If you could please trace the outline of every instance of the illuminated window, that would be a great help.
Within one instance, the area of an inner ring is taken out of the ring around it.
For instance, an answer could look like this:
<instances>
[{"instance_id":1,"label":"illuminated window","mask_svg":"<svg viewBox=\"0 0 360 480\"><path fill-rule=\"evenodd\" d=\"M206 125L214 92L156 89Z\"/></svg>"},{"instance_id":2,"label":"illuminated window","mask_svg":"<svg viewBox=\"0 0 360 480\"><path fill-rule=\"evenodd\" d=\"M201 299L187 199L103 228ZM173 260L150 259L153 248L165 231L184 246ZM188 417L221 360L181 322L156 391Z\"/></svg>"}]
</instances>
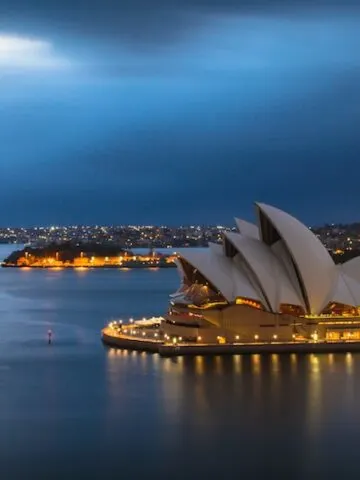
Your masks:
<instances>
[{"instance_id":1,"label":"illuminated window","mask_svg":"<svg viewBox=\"0 0 360 480\"><path fill-rule=\"evenodd\" d=\"M332 330L327 330L326 335L326 340L329 341L359 341L360 339L360 329L336 329Z\"/></svg>"},{"instance_id":2,"label":"illuminated window","mask_svg":"<svg viewBox=\"0 0 360 480\"><path fill-rule=\"evenodd\" d=\"M335 302L330 302L324 310L323 310L322 314L324 315L345 316L355 316L359 315L359 308L356 307Z\"/></svg>"},{"instance_id":3,"label":"illuminated window","mask_svg":"<svg viewBox=\"0 0 360 480\"><path fill-rule=\"evenodd\" d=\"M262 309L263 308L260 302L258 302L254 300L249 299L240 297L237 297L236 300L236 304L239 305L243 305L258 309Z\"/></svg>"}]
</instances>

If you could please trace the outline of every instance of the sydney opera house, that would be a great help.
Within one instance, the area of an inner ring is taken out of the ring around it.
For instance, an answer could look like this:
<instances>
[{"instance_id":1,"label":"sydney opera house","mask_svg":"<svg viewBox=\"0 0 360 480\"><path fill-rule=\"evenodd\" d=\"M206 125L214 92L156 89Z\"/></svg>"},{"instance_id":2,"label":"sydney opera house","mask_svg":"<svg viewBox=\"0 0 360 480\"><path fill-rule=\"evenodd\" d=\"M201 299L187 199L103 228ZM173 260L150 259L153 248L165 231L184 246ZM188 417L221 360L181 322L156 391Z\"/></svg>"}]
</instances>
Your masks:
<instances>
[{"instance_id":1,"label":"sydney opera house","mask_svg":"<svg viewBox=\"0 0 360 480\"><path fill-rule=\"evenodd\" d=\"M184 253L178 260L178 268L181 278L181 287L171 296L169 309L162 326L165 338L177 337L185 340L201 342L238 342L355 341L360 341L360 256L340 265L336 265L328 251L310 229L290 215L272 206L258 203L256 207L257 225L236 218L237 231L224 232L222 244L210 244L208 249Z\"/></svg>"}]
</instances>

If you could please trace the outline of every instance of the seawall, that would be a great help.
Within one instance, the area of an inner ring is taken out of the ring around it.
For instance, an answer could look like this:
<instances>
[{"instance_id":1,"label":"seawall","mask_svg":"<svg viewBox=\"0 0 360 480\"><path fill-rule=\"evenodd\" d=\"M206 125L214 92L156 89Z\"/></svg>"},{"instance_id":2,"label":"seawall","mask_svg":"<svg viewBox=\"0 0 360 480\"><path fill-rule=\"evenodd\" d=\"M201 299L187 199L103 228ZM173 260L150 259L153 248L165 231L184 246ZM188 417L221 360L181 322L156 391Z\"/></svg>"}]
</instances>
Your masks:
<instances>
[{"instance_id":1,"label":"seawall","mask_svg":"<svg viewBox=\"0 0 360 480\"><path fill-rule=\"evenodd\" d=\"M146 351L159 354L163 357L193 355L224 355L247 354L282 354L297 353L301 354L318 353L337 353L360 352L360 342L336 342L302 343L296 342L282 343L278 342L270 343L238 344L239 343L229 344L168 344L160 341L136 338L118 334L112 335L107 332L108 328L102 331L102 339L103 343L111 347L123 349Z\"/></svg>"}]
</instances>

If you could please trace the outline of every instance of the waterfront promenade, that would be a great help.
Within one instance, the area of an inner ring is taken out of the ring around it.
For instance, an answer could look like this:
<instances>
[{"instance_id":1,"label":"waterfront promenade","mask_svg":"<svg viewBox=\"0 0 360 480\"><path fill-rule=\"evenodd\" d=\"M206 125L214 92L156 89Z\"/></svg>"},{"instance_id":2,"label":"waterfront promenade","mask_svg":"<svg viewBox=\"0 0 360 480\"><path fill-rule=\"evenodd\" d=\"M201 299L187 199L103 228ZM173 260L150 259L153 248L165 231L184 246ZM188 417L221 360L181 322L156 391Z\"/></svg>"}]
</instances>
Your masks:
<instances>
[{"instance_id":1,"label":"waterfront promenade","mask_svg":"<svg viewBox=\"0 0 360 480\"><path fill-rule=\"evenodd\" d=\"M360 342L354 341L330 342L265 342L243 343L239 342L229 343L215 343L185 342L178 338L174 339L165 338L161 338L159 331L156 329L146 329L140 328L133 324L124 325L122 329L114 328L114 324L110 324L102 330L101 335L103 343L108 346L128 350L132 350L145 351L153 353L157 353L164 357L177 356L208 355L262 354L319 353L335 353L360 352Z\"/></svg>"}]
</instances>

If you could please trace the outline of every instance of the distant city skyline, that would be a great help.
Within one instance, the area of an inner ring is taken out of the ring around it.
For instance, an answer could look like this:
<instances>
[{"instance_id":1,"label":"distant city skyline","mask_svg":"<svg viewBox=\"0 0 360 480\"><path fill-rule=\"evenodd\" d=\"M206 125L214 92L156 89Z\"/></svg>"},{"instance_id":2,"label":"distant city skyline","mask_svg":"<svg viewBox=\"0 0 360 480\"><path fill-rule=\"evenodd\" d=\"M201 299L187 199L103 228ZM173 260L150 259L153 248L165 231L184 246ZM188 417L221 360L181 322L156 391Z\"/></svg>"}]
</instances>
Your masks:
<instances>
[{"instance_id":1,"label":"distant city skyline","mask_svg":"<svg viewBox=\"0 0 360 480\"><path fill-rule=\"evenodd\" d=\"M360 198L358 186L360 141L358 130L360 123L360 0L294 0L269 2L264 0L138 0L102 0L49 2L44 0L3 0L0 5L0 173L2 180L0 191L0 225L70 224L152 224L231 223L234 216L242 216L249 221L248 204L254 201L269 203L287 211L308 225L357 221L360 217Z\"/></svg>"},{"instance_id":2,"label":"distant city skyline","mask_svg":"<svg viewBox=\"0 0 360 480\"><path fill-rule=\"evenodd\" d=\"M72 226L22 227L14 228L8 227L0 228L0 243L41 245L70 243L77 245L81 243L88 244L116 244L128 249L137 248L171 248L207 246L209 242L221 243L225 231L237 231L237 226L233 225L214 225L150 226L114 225L108 226L104 225L92 226ZM343 253L347 251L359 251L360 245L360 222L344 225L335 224L309 227L329 250L335 253Z\"/></svg>"}]
</instances>

